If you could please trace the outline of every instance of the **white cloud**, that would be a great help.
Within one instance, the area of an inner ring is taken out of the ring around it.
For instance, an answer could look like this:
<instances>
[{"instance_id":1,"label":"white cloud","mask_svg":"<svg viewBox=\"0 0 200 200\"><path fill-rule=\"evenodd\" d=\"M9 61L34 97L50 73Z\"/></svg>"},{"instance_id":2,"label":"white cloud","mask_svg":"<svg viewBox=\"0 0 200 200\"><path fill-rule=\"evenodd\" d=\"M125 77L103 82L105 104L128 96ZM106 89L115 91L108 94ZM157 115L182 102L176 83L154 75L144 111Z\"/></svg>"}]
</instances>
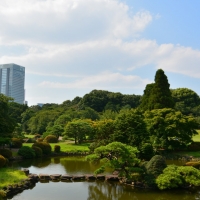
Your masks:
<instances>
[{"instance_id":1,"label":"white cloud","mask_svg":"<svg viewBox=\"0 0 200 200\"><path fill-rule=\"evenodd\" d=\"M74 88L79 89L83 88L96 89L105 89L112 88L110 89L117 88L137 88L143 89L146 85L147 84L151 82L150 80L146 79L144 79L144 80L137 76L129 75L123 75L119 73L110 73L106 72L104 73L99 75L93 76L88 76L70 83L51 82L47 81L44 81L38 85L41 87L48 88L63 88L70 89Z\"/></svg>"}]
</instances>

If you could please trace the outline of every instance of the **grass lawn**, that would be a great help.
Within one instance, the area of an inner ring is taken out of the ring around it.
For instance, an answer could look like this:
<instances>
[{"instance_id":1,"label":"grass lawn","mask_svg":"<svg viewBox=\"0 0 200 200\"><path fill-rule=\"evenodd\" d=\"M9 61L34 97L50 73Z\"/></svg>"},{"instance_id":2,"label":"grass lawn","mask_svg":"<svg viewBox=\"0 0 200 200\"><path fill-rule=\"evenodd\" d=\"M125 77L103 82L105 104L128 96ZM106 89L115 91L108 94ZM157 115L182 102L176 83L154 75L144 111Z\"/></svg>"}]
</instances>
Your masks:
<instances>
[{"instance_id":1,"label":"grass lawn","mask_svg":"<svg viewBox=\"0 0 200 200\"><path fill-rule=\"evenodd\" d=\"M70 140L70 142L68 141L64 141L66 142L50 143L50 144L52 148L52 152L54 150L54 146L57 145L59 145L61 147L61 151L64 152L78 152L76 151L84 152L88 152L89 150L88 145L89 147L90 143L86 143L75 145L73 141L73 144ZM30 147L34 144L32 143L23 143L23 146L28 146Z\"/></svg>"},{"instance_id":2,"label":"grass lawn","mask_svg":"<svg viewBox=\"0 0 200 200\"><path fill-rule=\"evenodd\" d=\"M193 141L198 142L200 142L200 130L197 130L198 134L198 135L193 136Z\"/></svg>"},{"instance_id":3,"label":"grass lawn","mask_svg":"<svg viewBox=\"0 0 200 200\"><path fill-rule=\"evenodd\" d=\"M6 186L16 184L25 179L27 179L27 177L24 173L24 172L18 170L7 168L0 168L0 189L1 189Z\"/></svg>"}]
</instances>

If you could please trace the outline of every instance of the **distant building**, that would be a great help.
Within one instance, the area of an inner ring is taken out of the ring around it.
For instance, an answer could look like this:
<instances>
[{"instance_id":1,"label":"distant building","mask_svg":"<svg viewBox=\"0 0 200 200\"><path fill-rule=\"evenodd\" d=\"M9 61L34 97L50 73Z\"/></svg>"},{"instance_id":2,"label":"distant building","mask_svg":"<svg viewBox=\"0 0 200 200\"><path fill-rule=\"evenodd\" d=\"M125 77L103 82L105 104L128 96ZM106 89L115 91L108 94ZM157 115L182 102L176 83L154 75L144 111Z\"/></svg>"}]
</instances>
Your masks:
<instances>
[{"instance_id":1,"label":"distant building","mask_svg":"<svg viewBox=\"0 0 200 200\"><path fill-rule=\"evenodd\" d=\"M15 64L4 64L0 65L0 93L13 98L14 100L14 102L16 102L20 104L24 104L25 102L25 91L24 87L25 83L25 67L20 66Z\"/></svg>"}]
</instances>

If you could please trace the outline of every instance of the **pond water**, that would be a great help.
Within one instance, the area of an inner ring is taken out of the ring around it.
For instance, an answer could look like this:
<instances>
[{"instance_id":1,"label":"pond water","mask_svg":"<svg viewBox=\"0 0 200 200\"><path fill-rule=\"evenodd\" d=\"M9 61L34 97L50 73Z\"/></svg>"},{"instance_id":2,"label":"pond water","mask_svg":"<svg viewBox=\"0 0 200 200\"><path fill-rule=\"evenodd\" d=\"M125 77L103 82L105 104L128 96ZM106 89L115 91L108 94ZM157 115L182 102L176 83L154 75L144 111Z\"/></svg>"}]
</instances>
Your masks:
<instances>
[{"instance_id":1,"label":"pond water","mask_svg":"<svg viewBox=\"0 0 200 200\"><path fill-rule=\"evenodd\" d=\"M19 194L9 199L18 200L60 200L126 200L196 200L200 199L200 189L192 190L181 190L159 191L139 189L129 186L122 185L118 183L105 182L101 181L87 182L88 181L80 182L51 182L46 183L37 183L32 189L26 190ZM75 175L92 174L94 170L98 167L88 162L82 157L58 157L54 158L48 158L36 160L28 160L12 163L10 167L22 169L23 168L27 168L31 171L29 172L38 174L42 173L49 174L66 174ZM168 161L168 164L175 164L182 165L183 163L179 161Z\"/></svg>"}]
</instances>

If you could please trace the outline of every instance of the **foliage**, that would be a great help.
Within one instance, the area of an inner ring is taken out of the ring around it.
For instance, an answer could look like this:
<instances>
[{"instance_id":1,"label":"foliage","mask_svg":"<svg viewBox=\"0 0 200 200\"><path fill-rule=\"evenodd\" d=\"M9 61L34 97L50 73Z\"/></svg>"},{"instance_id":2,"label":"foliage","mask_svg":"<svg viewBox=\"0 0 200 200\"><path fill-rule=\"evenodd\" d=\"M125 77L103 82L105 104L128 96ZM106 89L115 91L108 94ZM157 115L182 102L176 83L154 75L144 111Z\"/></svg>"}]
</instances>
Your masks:
<instances>
[{"instance_id":1,"label":"foliage","mask_svg":"<svg viewBox=\"0 0 200 200\"><path fill-rule=\"evenodd\" d=\"M7 162L5 157L0 154L0 168L4 166L6 163Z\"/></svg>"},{"instance_id":2,"label":"foliage","mask_svg":"<svg viewBox=\"0 0 200 200\"><path fill-rule=\"evenodd\" d=\"M16 123L21 123L22 119L22 113L26 111L27 108L28 110L28 106L25 104L21 104L14 102L8 102L8 114L11 118L15 120Z\"/></svg>"},{"instance_id":3,"label":"foliage","mask_svg":"<svg viewBox=\"0 0 200 200\"><path fill-rule=\"evenodd\" d=\"M142 143L139 148L139 157L140 159L149 160L153 157L155 153L153 147L150 143Z\"/></svg>"},{"instance_id":4,"label":"foliage","mask_svg":"<svg viewBox=\"0 0 200 200\"><path fill-rule=\"evenodd\" d=\"M170 88L169 90L170 84L168 83L168 79L167 77L162 69L158 69L156 72L155 79L155 83L147 85L145 91L144 89L144 94L142 98L141 106L140 107L144 110L149 110L167 108L172 108L174 107L174 103L172 98Z\"/></svg>"},{"instance_id":5,"label":"foliage","mask_svg":"<svg viewBox=\"0 0 200 200\"><path fill-rule=\"evenodd\" d=\"M187 149L190 151L200 151L200 142L193 142L189 145L188 145Z\"/></svg>"},{"instance_id":6,"label":"foliage","mask_svg":"<svg viewBox=\"0 0 200 200\"><path fill-rule=\"evenodd\" d=\"M47 132L43 133L43 138L44 138L49 135L53 135L57 137L58 138L63 134L64 130L64 128L60 125L54 125L52 126L47 126L46 131Z\"/></svg>"},{"instance_id":7,"label":"foliage","mask_svg":"<svg viewBox=\"0 0 200 200\"><path fill-rule=\"evenodd\" d=\"M79 143L80 145L86 137L86 135L90 135L92 131L92 128L89 122L88 121L79 119L80 120L75 120L71 122L68 123L65 129L65 130L64 134L68 136L69 137L73 137L75 140L75 144Z\"/></svg>"},{"instance_id":8,"label":"foliage","mask_svg":"<svg viewBox=\"0 0 200 200\"><path fill-rule=\"evenodd\" d=\"M169 189L188 186L190 185L195 186L200 186L200 172L198 169L188 166L181 166L169 165L168 167L164 169L163 174L160 174L156 180L157 185L159 189Z\"/></svg>"},{"instance_id":9,"label":"foliage","mask_svg":"<svg viewBox=\"0 0 200 200\"><path fill-rule=\"evenodd\" d=\"M88 107L92 108L93 109L98 112L101 112L105 110L109 110L117 112L123 107L125 107L136 108L139 104L139 103L141 96L139 95L122 95L121 93L117 92L117 93L101 90L93 90L88 94L84 95L84 96L79 103L79 108Z\"/></svg>"},{"instance_id":10,"label":"foliage","mask_svg":"<svg viewBox=\"0 0 200 200\"><path fill-rule=\"evenodd\" d=\"M104 172L106 167L112 168L113 170L117 169L120 173L120 175L128 177L130 177L131 173L138 164L140 162L137 156L138 151L137 148L124 144L120 142L113 142L105 146L101 146L97 148L94 150L94 154L92 154L86 157L86 159L90 161L95 162L101 161L102 164L100 168L98 168L95 172L96 174Z\"/></svg>"},{"instance_id":11,"label":"foliage","mask_svg":"<svg viewBox=\"0 0 200 200\"><path fill-rule=\"evenodd\" d=\"M49 135L44 138L44 142L51 143L57 143L58 142L58 138L54 135Z\"/></svg>"},{"instance_id":12,"label":"foliage","mask_svg":"<svg viewBox=\"0 0 200 200\"><path fill-rule=\"evenodd\" d=\"M0 154L4 157L8 159L12 158L12 151L8 149L0 149Z\"/></svg>"},{"instance_id":13,"label":"foliage","mask_svg":"<svg viewBox=\"0 0 200 200\"><path fill-rule=\"evenodd\" d=\"M33 144L32 147L38 147L42 149L43 154L47 155L51 154L51 149L52 149L50 144L45 142L37 142Z\"/></svg>"},{"instance_id":14,"label":"foliage","mask_svg":"<svg viewBox=\"0 0 200 200\"><path fill-rule=\"evenodd\" d=\"M36 157L35 156L35 151L30 147L26 146L22 146L18 151L18 155L22 156L22 157L27 159L32 158Z\"/></svg>"},{"instance_id":15,"label":"foliage","mask_svg":"<svg viewBox=\"0 0 200 200\"><path fill-rule=\"evenodd\" d=\"M192 138L196 133L197 135L196 129L198 126L195 120L192 116L186 116L184 115L180 112L173 109L167 108L163 108L165 109L157 109L150 111L146 111L144 114L148 130L151 136L153 146L156 148L172 149L177 148L177 144L182 145L188 145L191 141L192 143ZM176 143L172 142L176 140L177 141ZM175 146L172 145L174 144Z\"/></svg>"},{"instance_id":16,"label":"foliage","mask_svg":"<svg viewBox=\"0 0 200 200\"><path fill-rule=\"evenodd\" d=\"M54 152L59 153L60 153L60 145L55 145L54 148Z\"/></svg>"},{"instance_id":17,"label":"foliage","mask_svg":"<svg viewBox=\"0 0 200 200\"><path fill-rule=\"evenodd\" d=\"M155 176L155 178L163 172L164 168L166 168L166 166L167 166L165 161L163 157L159 155L156 155L152 157L150 161L146 164L146 170L147 174L153 175L154 178Z\"/></svg>"},{"instance_id":18,"label":"foliage","mask_svg":"<svg viewBox=\"0 0 200 200\"><path fill-rule=\"evenodd\" d=\"M33 146L32 149L33 149L35 153L35 157L38 158L43 156L43 152L41 148L36 146Z\"/></svg>"},{"instance_id":19,"label":"foliage","mask_svg":"<svg viewBox=\"0 0 200 200\"><path fill-rule=\"evenodd\" d=\"M21 148L22 146L22 140L18 138L12 138L11 143L12 141L12 148Z\"/></svg>"},{"instance_id":20,"label":"foliage","mask_svg":"<svg viewBox=\"0 0 200 200\"><path fill-rule=\"evenodd\" d=\"M134 146L139 147L140 144L145 141L148 141L149 137L144 120L144 118L142 114L139 110L135 109L131 109L124 112L120 113L115 121L115 130L113 135L112 136L112 141L118 141L123 143L126 144Z\"/></svg>"},{"instance_id":21,"label":"foliage","mask_svg":"<svg viewBox=\"0 0 200 200\"><path fill-rule=\"evenodd\" d=\"M175 104L174 110L180 111L184 114L187 115L191 114L195 116L200 115L199 109L198 107L200 104L200 99L197 93L190 89L186 88L178 88L170 91L172 91L172 96L174 100Z\"/></svg>"},{"instance_id":22,"label":"foliage","mask_svg":"<svg viewBox=\"0 0 200 200\"><path fill-rule=\"evenodd\" d=\"M15 123L13 119L9 116L9 109L8 102L12 100L13 100L13 99L2 94L0 94L0 138L10 138L12 137L12 133L15 127Z\"/></svg>"}]
</instances>

